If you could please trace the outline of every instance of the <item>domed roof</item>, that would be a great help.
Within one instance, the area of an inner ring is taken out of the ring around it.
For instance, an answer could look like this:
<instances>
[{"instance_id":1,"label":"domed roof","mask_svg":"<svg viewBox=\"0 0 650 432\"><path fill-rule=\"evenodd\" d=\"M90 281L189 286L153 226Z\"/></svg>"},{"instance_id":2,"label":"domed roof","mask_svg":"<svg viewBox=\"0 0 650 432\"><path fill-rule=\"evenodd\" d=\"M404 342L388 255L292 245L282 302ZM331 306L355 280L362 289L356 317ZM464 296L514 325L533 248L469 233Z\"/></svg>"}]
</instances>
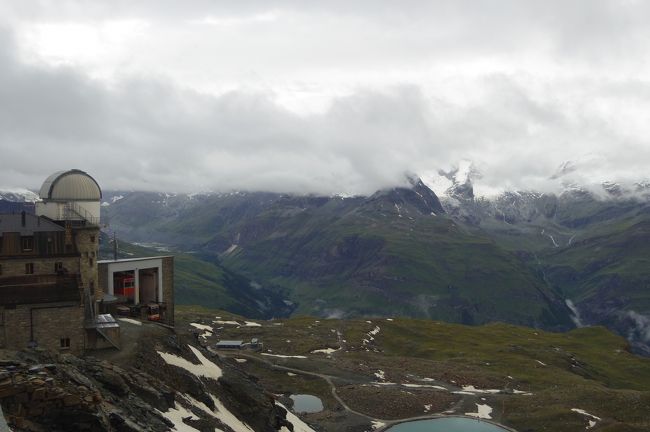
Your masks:
<instances>
[{"instance_id":1,"label":"domed roof","mask_svg":"<svg viewBox=\"0 0 650 432\"><path fill-rule=\"evenodd\" d=\"M76 169L57 172L47 178L41 187L39 195L42 200L56 200L66 201L70 200L89 201L100 201L102 196L101 190L97 182L89 175L83 171Z\"/></svg>"}]
</instances>

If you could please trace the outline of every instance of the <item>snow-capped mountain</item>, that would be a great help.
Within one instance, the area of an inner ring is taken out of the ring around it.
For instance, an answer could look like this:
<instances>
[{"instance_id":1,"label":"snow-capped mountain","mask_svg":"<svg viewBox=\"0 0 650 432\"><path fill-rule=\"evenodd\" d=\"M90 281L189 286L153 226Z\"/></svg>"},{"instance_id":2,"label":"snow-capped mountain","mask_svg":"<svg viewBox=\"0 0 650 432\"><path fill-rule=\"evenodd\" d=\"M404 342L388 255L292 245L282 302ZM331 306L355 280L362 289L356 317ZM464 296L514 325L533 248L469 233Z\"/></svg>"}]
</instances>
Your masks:
<instances>
[{"instance_id":1,"label":"snow-capped mountain","mask_svg":"<svg viewBox=\"0 0 650 432\"><path fill-rule=\"evenodd\" d=\"M0 200L8 201L13 202L36 202L39 198L38 194L34 192L27 189L14 188L12 189L0 189Z\"/></svg>"}]
</instances>

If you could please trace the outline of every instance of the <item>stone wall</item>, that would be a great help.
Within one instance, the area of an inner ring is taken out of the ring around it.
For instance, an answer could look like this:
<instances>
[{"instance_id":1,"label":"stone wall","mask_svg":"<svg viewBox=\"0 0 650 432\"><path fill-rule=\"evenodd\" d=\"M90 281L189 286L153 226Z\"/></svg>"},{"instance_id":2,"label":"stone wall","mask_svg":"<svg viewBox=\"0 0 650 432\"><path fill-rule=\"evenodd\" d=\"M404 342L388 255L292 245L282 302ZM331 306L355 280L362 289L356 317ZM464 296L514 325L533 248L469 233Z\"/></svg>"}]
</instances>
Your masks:
<instances>
[{"instance_id":1,"label":"stone wall","mask_svg":"<svg viewBox=\"0 0 650 432\"><path fill-rule=\"evenodd\" d=\"M56 257L48 258L38 257L14 259L6 259L0 260L0 265L2 265L2 274L0 274L0 278L11 276L25 276L25 264L32 262L35 275L51 275L55 274L55 262L62 262L64 268L69 273L74 274L79 273L79 257L73 257L67 256L65 257Z\"/></svg>"},{"instance_id":2,"label":"stone wall","mask_svg":"<svg viewBox=\"0 0 650 432\"><path fill-rule=\"evenodd\" d=\"M32 324L33 326L33 338L38 347L47 349L57 352L69 352L75 354L82 354L84 349L84 309L80 304L66 304L28 305L20 305L13 308L5 308L3 313L4 325L0 326L0 331L4 331L4 335L0 337L0 341L4 340L5 348L20 350L28 347L32 338ZM69 338L71 346L62 348L60 341L65 338Z\"/></svg>"},{"instance_id":3,"label":"stone wall","mask_svg":"<svg viewBox=\"0 0 650 432\"><path fill-rule=\"evenodd\" d=\"M102 298L103 294L99 286L97 278L97 265L99 237L99 227L74 228L74 239L77 249L80 254L79 263L79 272L81 277L82 287L91 289L91 294L98 298Z\"/></svg>"},{"instance_id":4,"label":"stone wall","mask_svg":"<svg viewBox=\"0 0 650 432\"><path fill-rule=\"evenodd\" d=\"M163 298L166 305L166 310L164 316L166 324L173 326L174 324L174 257L162 257L163 287Z\"/></svg>"}]
</instances>

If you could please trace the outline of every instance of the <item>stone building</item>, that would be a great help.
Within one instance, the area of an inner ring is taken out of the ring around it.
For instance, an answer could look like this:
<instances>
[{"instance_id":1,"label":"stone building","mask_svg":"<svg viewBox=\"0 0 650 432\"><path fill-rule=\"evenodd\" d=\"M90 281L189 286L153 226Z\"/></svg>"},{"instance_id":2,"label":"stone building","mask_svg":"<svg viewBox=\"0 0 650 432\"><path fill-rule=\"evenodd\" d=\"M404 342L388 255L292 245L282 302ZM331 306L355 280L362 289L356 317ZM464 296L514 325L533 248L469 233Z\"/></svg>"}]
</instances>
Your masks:
<instances>
[{"instance_id":1,"label":"stone building","mask_svg":"<svg viewBox=\"0 0 650 432\"><path fill-rule=\"evenodd\" d=\"M0 216L0 347L20 349L30 346L39 346L51 349L68 350L79 354L84 348L84 306L82 301L83 287L80 277L80 256L70 231L46 218L24 213Z\"/></svg>"},{"instance_id":2,"label":"stone building","mask_svg":"<svg viewBox=\"0 0 650 432\"><path fill-rule=\"evenodd\" d=\"M106 313L109 305L132 304L142 314L133 316L148 318L147 311L163 310L156 318L173 326L173 257L156 257L141 260L145 265L131 269L138 277L138 283L143 288L132 301L127 297L114 295L113 284L99 284L98 265L100 230L100 204L102 193L98 183L88 174L79 170L69 170L55 173L46 179L40 190L40 198L35 207L35 213L0 214L0 348L21 349L28 347L40 347L80 354L85 350L108 346L119 347L119 323ZM102 265L107 270L118 263ZM102 273L105 282L109 273Z\"/></svg>"},{"instance_id":3,"label":"stone building","mask_svg":"<svg viewBox=\"0 0 650 432\"><path fill-rule=\"evenodd\" d=\"M95 292L97 285L97 261L99 237L99 205L101 197L101 189L95 180L85 172L78 170L69 170L56 173L47 178L40 190L40 201L36 203L35 215L25 213L0 215L0 347L19 349L32 346L71 352L77 354L82 353L86 347L86 329L95 316Z\"/></svg>"}]
</instances>

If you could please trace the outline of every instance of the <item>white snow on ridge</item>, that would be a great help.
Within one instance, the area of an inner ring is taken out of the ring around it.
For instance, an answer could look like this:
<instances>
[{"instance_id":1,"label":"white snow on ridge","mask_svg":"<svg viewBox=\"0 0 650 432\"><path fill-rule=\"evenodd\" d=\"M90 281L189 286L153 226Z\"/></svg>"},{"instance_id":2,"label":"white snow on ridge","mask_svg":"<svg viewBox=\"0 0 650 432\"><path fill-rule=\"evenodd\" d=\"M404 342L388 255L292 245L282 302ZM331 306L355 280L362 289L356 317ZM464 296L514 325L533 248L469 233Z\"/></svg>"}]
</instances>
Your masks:
<instances>
[{"instance_id":1,"label":"white snow on ridge","mask_svg":"<svg viewBox=\"0 0 650 432\"><path fill-rule=\"evenodd\" d=\"M289 410L282 404L277 401L274 403L287 411L286 420L290 422L293 426L293 432L317 432L309 426L293 413ZM289 432L288 428L284 427L279 430L282 432Z\"/></svg>"},{"instance_id":2,"label":"white snow on ridge","mask_svg":"<svg viewBox=\"0 0 650 432\"><path fill-rule=\"evenodd\" d=\"M454 179L456 183L462 185L467 183L470 179L470 175L472 168L472 162L468 160L461 160L458 165L458 169L454 175Z\"/></svg>"},{"instance_id":3,"label":"white snow on ridge","mask_svg":"<svg viewBox=\"0 0 650 432\"><path fill-rule=\"evenodd\" d=\"M197 323L190 323L190 325L198 329L211 332L213 331L212 327L208 325Z\"/></svg>"},{"instance_id":4,"label":"white snow on ridge","mask_svg":"<svg viewBox=\"0 0 650 432\"><path fill-rule=\"evenodd\" d=\"M191 346L187 345L201 363L197 365L183 358L170 353L158 351L157 352L167 364L182 368L198 377L204 376L202 377L211 378L217 381L222 375L222 369L203 356L202 352Z\"/></svg>"},{"instance_id":5,"label":"white snow on ridge","mask_svg":"<svg viewBox=\"0 0 650 432\"><path fill-rule=\"evenodd\" d=\"M231 428L234 432L255 432L246 423L240 420L225 407L218 399L211 395L211 397L215 405L215 410L217 411L215 417L223 423Z\"/></svg>"},{"instance_id":6,"label":"white snow on ridge","mask_svg":"<svg viewBox=\"0 0 650 432\"><path fill-rule=\"evenodd\" d=\"M196 432L196 429L188 425L183 422L183 418L196 419L193 413L185 408L177 402L175 402L174 407L165 412L157 411L165 418L171 421L174 425L173 431L182 432Z\"/></svg>"},{"instance_id":7,"label":"white snow on ridge","mask_svg":"<svg viewBox=\"0 0 650 432\"><path fill-rule=\"evenodd\" d=\"M24 202L34 202L40 199L38 194L27 189L21 188L2 188L0 191L0 196L3 196L10 201L15 201L20 202L21 199Z\"/></svg>"}]
</instances>

